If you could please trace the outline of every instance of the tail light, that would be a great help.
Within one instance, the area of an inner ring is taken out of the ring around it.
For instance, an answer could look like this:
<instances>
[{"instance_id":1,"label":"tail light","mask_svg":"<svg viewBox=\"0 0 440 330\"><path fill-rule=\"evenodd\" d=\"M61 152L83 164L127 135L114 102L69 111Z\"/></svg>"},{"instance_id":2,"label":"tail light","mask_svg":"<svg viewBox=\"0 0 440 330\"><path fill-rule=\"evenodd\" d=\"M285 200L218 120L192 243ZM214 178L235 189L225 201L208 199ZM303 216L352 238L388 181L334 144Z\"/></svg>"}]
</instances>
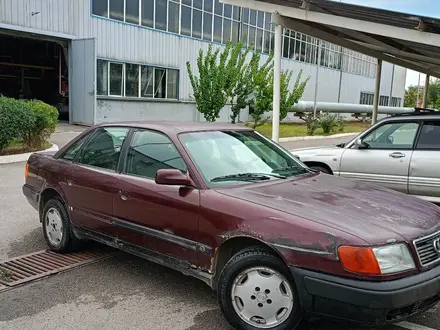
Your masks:
<instances>
[{"instance_id":1,"label":"tail light","mask_svg":"<svg viewBox=\"0 0 440 330\"><path fill-rule=\"evenodd\" d=\"M29 165L30 164L26 163L25 168L25 179L29 178L28 177L29 169Z\"/></svg>"}]
</instances>

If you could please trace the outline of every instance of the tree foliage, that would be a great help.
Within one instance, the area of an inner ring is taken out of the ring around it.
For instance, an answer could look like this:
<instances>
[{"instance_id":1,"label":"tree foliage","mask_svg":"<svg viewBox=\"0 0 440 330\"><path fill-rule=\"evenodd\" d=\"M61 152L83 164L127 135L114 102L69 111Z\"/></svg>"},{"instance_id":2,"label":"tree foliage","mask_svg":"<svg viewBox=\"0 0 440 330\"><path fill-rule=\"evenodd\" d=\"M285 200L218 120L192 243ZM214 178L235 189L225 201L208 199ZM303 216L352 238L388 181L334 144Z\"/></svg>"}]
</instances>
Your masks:
<instances>
[{"instance_id":1,"label":"tree foliage","mask_svg":"<svg viewBox=\"0 0 440 330\"><path fill-rule=\"evenodd\" d=\"M440 79L432 79L430 82L428 92L428 107L439 109L440 107ZM418 86L411 85L405 90L404 105L406 107L417 107L417 92ZM423 102L424 92L424 88L422 85L419 90L419 100Z\"/></svg>"},{"instance_id":2,"label":"tree foliage","mask_svg":"<svg viewBox=\"0 0 440 330\"><path fill-rule=\"evenodd\" d=\"M310 78L309 76L303 81L301 83L302 69L298 74L292 91L289 89L290 81L294 71L288 71L282 72L280 80L280 121L286 118L287 114L292 108L294 104L298 103L302 96L304 92L306 86Z\"/></svg>"},{"instance_id":3,"label":"tree foliage","mask_svg":"<svg viewBox=\"0 0 440 330\"><path fill-rule=\"evenodd\" d=\"M235 46L229 41L221 53L219 48L214 51L210 44L206 54L200 49L197 61L198 76L194 74L189 62L186 63L189 77L193 90L198 111L203 114L205 119L209 122L213 122L219 118L220 112L227 102L233 95L233 93L241 76L242 70L245 60L242 53L243 42L239 42Z\"/></svg>"},{"instance_id":4,"label":"tree foliage","mask_svg":"<svg viewBox=\"0 0 440 330\"><path fill-rule=\"evenodd\" d=\"M252 79L253 79L254 89L253 97L250 101L253 107L253 111L251 114L253 121L252 127L255 128L265 123L270 118L261 118L264 114L272 109L273 93L273 53L271 53L265 63L260 66L260 62L261 56L259 52L255 52L251 61Z\"/></svg>"}]
</instances>

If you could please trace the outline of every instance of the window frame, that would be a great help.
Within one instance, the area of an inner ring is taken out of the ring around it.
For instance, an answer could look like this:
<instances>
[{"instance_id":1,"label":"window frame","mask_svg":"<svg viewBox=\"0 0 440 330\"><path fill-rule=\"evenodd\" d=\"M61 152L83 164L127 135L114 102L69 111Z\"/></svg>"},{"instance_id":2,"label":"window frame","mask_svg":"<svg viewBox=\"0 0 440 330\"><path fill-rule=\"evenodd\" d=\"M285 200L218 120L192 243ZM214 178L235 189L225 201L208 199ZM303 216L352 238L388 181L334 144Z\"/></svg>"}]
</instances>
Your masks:
<instances>
[{"instance_id":1,"label":"window frame","mask_svg":"<svg viewBox=\"0 0 440 330\"><path fill-rule=\"evenodd\" d=\"M409 120L389 120L379 123L355 138L346 146L346 149L357 149L355 144L356 140L361 139L362 140L369 135L374 131L385 125L396 124L406 124L411 123L418 124L418 126L414 139L412 146L409 148L401 148L397 149L387 148L373 148L375 149L368 148L364 150L414 150L417 144L420 133L421 127L423 126L421 120L417 119L413 119Z\"/></svg>"},{"instance_id":2,"label":"window frame","mask_svg":"<svg viewBox=\"0 0 440 330\"><path fill-rule=\"evenodd\" d=\"M137 100L147 99L179 101L180 99L180 68L175 68L146 64L142 64L131 62L123 62L109 59L97 58L96 61L100 61L107 64L107 68L103 71L107 73L107 94L97 94L97 97L106 97L126 99L139 99ZM110 94L110 85L111 81L110 77L112 64L121 65L122 67L122 82L121 86L122 90L122 95ZM127 65L134 65L138 67L137 71L138 87L137 96L126 96L127 72ZM142 93L142 76L144 67L152 68L153 72L153 97L143 96ZM165 97L154 97L156 91L155 86L155 77L157 68L159 70L165 70ZM174 70L176 73L176 81L175 81L177 88L176 98L172 98L168 96L168 90L169 72Z\"/></svg>"},{"instance_id":3,"label":"window frame","mask_svg":"<svg viewBox=\"0 0 440 330\"><path fill-rule=\"evenodd\" d=\"M125 146L131 130L131 128L126 126L115 126L109 125L107 126L102 126L96 127L92 132L91 131L89 136L81 147L74 159L71 163L80 166L92 169L106 171L106 172L115 173L119 173L119 169L120 167L123 154L122 153ZM125 139L121 147L121 149L117 167L116 166L116 170L114 170L106 168L94 166L89 164L86 164L79 162L79 158L83 156L84 149L86 144L95 136L100 129L105 129L112 128L127 129L127 134Z\"/></svg>"},{"instance_id":4,"label":"window frame","mask_svg":"<svg viewBox=\"0 0 440 330\"><path fill-rule=\"evenodd\" d=\"M89 140L94 133L96 129L95 129L84 132L70 142L62 149L60 153L56 155L55 159L65 161L70 163L74 163L79 154L81 153L84 146ZM76 153L72 160L67 159L63 158L68 151L72 148L72 146L83 138L85 138L81 146L77 152Z\"/></svg>"},{"instance_id":5,"label":"window frame","mask_svg":"<svg viewBox=\"0 0 440 330\"><path fill-rule=\"evenodd\" d=\"M127 158L130 146L134 135L136 131L147 131L162 135L162 136L166 137L175 148L178 154L182 159L187 168L187 175L189 175L195 184L194 189L200 190L201 188L196 175L193 168L189 163L187 158L182 153L181 149L171 137L165 133L161 131L149 128L136 127L132 127L129 132L124 142L121 152L118 168L118 173L124 175L155 182L155 178L152 178L138 175L131 173L127 173ZM182 145L179 146L186 152Z\"/></svg>"},{"instance_id":6,"label":"window frame","mask_svg":"<svg viewBox=\"0 0 440 330\"><path fill-rule=\"evenodd\" d=\"M440 147L436 148L418 148L419 141L422 134L423 127L429 123L435 123L439 125L440 128L440 119L422 119L420 125L420 127L418 133L416 137L417 138L415 142L416 142L414 146L414 151L440 151Z\"/></svg>"}]
</instances>

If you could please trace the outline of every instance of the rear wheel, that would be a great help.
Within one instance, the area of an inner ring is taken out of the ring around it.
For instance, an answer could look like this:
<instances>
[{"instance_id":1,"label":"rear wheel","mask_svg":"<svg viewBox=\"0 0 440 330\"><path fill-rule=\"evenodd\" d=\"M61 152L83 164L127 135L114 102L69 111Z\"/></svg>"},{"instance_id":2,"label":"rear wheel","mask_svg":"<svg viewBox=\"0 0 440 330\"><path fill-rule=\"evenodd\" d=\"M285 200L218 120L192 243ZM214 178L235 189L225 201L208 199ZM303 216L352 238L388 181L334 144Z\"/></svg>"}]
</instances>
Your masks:
<instances>
[{"instance_id":1,"label":"rear wheel","mask_svg":"<svg viewBox=\"0 0 440 330\"><path fill-rule=\"evenodd\" d=\"M235 255L225 266L220 276L218 288L218 298L223 313L228 321L235 329L252 330L262 329L285 330L291 330L296 329L302 319L302 312L294 280L289 270L279 258L265 248L253 247L244 250Z\"/></svg>"},{"instance_id":2,"label":"rear wheel","mask_svg":"<svg viewBox=\"0 0 440 330\"><path fill-rule=\"evenodd\" d=\"M55 198L48 201L44 206L42 220L44 237L48 246L52 251L62 253L73 251L79 246L79 240L72 231L69 217L64 203L59 198Z\"/></svg>"}]
</instances>

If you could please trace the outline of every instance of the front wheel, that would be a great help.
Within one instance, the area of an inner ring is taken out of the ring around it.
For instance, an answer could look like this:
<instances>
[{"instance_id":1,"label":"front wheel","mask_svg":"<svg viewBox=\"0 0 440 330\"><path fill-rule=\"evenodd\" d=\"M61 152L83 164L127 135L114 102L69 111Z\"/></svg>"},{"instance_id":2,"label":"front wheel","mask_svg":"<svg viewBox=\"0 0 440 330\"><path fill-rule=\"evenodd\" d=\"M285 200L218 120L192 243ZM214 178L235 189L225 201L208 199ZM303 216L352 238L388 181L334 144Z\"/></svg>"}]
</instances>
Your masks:
<instances>
[{"instance_id":1,"label":"front wheel","mask_svg":"<svg viewBox=\"0 0 440 330\"><path fill-rule=\"evenodd\" d=\"M253 247L244 250L233 257L225 266L220 276L218 287L218 298L223 313L228 321L235 329L252 330L262 329L283 330L291 330L296 329L302 319L302 312L294 280L289 270L281 260L268 250L257 247Z\"/></svg>"}]
</instances>

